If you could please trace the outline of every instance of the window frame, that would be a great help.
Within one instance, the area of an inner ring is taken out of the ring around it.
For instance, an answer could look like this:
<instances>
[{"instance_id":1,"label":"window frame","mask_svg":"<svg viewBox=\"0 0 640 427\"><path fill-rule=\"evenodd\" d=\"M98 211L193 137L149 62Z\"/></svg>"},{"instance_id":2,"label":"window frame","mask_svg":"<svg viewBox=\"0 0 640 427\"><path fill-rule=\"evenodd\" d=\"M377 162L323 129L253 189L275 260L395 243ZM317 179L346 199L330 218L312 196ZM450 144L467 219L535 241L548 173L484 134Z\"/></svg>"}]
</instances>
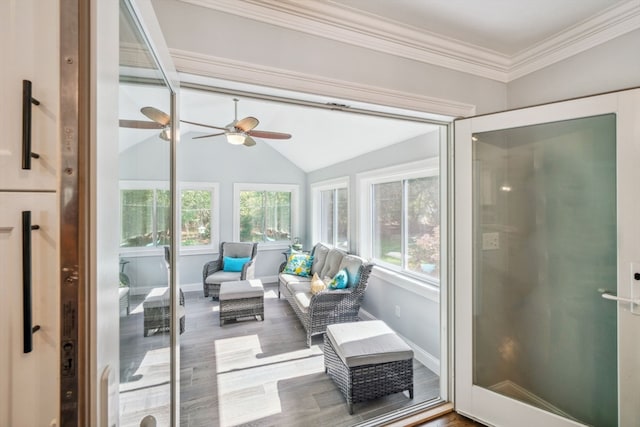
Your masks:
<instances>
[{"instance_id":1,"label":"window frame","mask_svg":"<svg viewBox=\"0 0 640 427\"><path fill-rule=\"evenodd\" d=\"M338 178L316 182L310 185L311 194L312 230L312 242L318 242L322 241L322 236L321 232L322 226L322 201L321 196L324 191L332 190L337 197L337 190L346 189L347 193L347 250L350 250L351 242L351 230L350 185L350 181L348 176ZM336 241L337 229L336 225L337 215L337 209L334 209L334 234L332 242L324 242L336 246Z\"/></svg>"},{"instance_id":2,"label":"window frame","mask_svg":"<svg viewBox=\"0 0 640 427\"><path fill-rule=\"evenodd\" d=\"M291 235L290 233L291 240L285 241L264 242L259 242L259 247L265 247L269 249L286 249L291 245L292 239L299 236L299 184L275 184L253 183L234 183L233 188L233 224L232 228L234 241L240 242L240 193L243 191L258 191L262 192L266 191L277 192L291 192Z\"/></svg>"},{"instance_id":3,"label":"window frame","mask_svg":"<svg viewBox=\"0 0 640 427\"><path fill-rule=\"evenodd\" d=\"M382 268L403 276L409 277L418 281L439 287L441 280L400 267L380 260L374 257L373 250L374 217L373 219L374 210L373 185L378 184L408 180L418 178L426 178L440 175L440 160L438 156L425 159L360 173L356 175L356 186L359 199L358 204L360 212L358 216L358 224L360 248L361 255L375 261L377 267ZM402 219L403 239L406 226L405 222L407 213L405 208L406 188L402 184ZM407 248L403 240L403 252ZM440 194L440 203L443 198ZM442 222L442 212L440 220Z\"/></svg>"},{"instance_id":4,"label":"window frame","mask_svg":"<svg viewBox=\"0 0 640 427\"><path fill-rule=\"evenodd\" d=\"M180 252L184 254L191 254L210 253L218 249L220 241L220 215L219 192L219 183L213 182L182 182L178 185L180 193L180 201L182 198L182 192L191 190L198 191L211 191L211 204L210 208L211 214L211 221L210 228L211 241L209 245L183 246L180 238ZM178 213L178 223L182 228L182 203Z\"/></svg>"}]
</instances>

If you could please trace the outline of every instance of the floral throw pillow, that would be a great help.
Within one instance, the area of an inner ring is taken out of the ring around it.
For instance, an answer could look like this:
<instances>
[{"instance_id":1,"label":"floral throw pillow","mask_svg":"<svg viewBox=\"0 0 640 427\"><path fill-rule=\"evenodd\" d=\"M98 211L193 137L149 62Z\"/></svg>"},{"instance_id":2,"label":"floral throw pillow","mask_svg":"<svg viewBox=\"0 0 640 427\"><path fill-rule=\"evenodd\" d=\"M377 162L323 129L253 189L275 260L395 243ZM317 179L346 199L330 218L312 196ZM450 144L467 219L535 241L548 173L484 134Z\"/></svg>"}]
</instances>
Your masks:
<instances>
[{"instance_id":1,"label":"floral throw pillow","mask_svg":"<svg viewBox=\"0 0 640 427\"><path fill-rule=\"evenodd\" d=\"M289 257L286 265L282 273L292 274L297 275L303 277L309 277L313 260L313 256L308 254L300 253L292 253Z\"/></svg>"},{"instance_id":2,"label":"floral throw pillow","mask_svg":"<svg viewBox=\"0 0 640 427\"><path fill-rule=\"evenodd\" d=\"M331 281L328 286L331 289L344 289L347 287L348 283L348 273L346 269L342 269L337 273Z\"/></svg>"}]
</instances>

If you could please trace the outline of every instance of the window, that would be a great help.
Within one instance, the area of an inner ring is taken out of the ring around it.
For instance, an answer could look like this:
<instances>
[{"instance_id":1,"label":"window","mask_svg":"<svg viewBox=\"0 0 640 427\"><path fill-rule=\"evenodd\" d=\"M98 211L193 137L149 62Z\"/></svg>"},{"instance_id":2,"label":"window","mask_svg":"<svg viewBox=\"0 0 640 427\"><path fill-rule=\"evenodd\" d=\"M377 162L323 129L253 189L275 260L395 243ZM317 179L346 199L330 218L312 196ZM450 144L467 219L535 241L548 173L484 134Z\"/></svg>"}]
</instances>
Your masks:
<instances>
[{"instance_id":1,"label":"window","mask_svg":"<svg viewBox=\"0 0 640 427\"><path fill-rule=\"evenodd\" d=\"M361 230L363 243L363 250L379 264L390 269L438 281L440 274L440 211L439 192L440 188L437 159L429 160L359 175L360 185L364 195L361 202L362 212L369 212Z\"/></svg>"},{"instance_id":2,"label":"window","mask_svg":"<svg viewBox=\"0 0 640 427\"><path fill-rule=\"evenodd\" d=\"M328 243L334 246L345 250L349 250L348 177L340 178L339 179L312 184L311 188L312 192L313 236L314 242L320 241Z\"/></svg>"},{"instance_id":3,"label":"window","mask_svg":"<svg viewBox=\"0 0 640 427\"><path fill-rule=\"evenodd\" d=\"M169 244L170 235L169 234L171 217L170 212L170 194L165 183L122 183L120 195L121 234L120 247L127 248L156 247Z\"/></svg>"},{"instance_id":4,"label":"window","mask_svg":"<svg viewBox=\"0 0 640 427\"><path fill-rule=\"evenodd\" d=\"M218 185L213 183L183 183L180 185L181 191L181 209L180 213L181 233L181 248L185 250L211 248L217 247L219 243L218 234Z\"/></svg>"},{"instance_id":5,"label":"window","mask_svg":"<svg viewBox=\"0 0 640 427\"><path fill-rule=\"evenodd\" d=\"M273 243L284 242L288 245L293 238L297 220L298 186L294 185L270 184L234 184L234 235L237 240L244 242L258 242Z\"/></svg>"},{"instance_id":6,"label":"window","mask_svg":"<svg viewBox=\"0 0 640 427\"><path fill-rule=\"evenodd\" d=\"M170 194L166 182L139 182L127 181L120 184L121 248L152 248L170 244L170 223L171 219L170 204ZM205 248L211 248L218 245L217 184L191 183L181 184L181 247L186 249Z\"/></svg>"}]
</instances>

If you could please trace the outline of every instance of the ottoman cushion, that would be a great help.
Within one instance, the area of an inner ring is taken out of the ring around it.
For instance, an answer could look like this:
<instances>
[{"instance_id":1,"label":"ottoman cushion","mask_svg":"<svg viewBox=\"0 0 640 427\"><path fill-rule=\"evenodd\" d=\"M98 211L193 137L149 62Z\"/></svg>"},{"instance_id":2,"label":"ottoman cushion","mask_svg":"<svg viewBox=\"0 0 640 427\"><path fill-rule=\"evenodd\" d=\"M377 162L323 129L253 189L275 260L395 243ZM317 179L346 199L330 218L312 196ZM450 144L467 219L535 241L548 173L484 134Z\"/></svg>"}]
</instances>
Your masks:
<instances>
[{"instance_id":1,"label":"ottoman cushion","mask_svg":"<svg viewBox=\"0 0 640 427\"><path fill-rule=\"evenodd\" d=\"M337 354L347 367L352 367L411 359L413 355L412 349L400 338L381 320L345 323L327 325L326 335L331 342Z\"/></svg>"},{"instance_id":2,"label":"ottoman cushion","mask_svg":"<svg viewBox=\"0 0 640 427\"><path fill-rule=\"evenodd\" d=\"M169 307L169 287L163 287L161 288L153 288L145 298L143 302L143 308L152 308Z\"/></svg>"},{"instance_id":3,"label":"ottoman cushion","mask_svg":"<svg viewBox=\"0 0 640 427\"><path fill-rule=\"evenodd\" d=\"M252 279L250 280L224 282L220 290L219 297L219 301L259 297L264 296L264 289L260 279Z\"/></svg>"}]
</instances>

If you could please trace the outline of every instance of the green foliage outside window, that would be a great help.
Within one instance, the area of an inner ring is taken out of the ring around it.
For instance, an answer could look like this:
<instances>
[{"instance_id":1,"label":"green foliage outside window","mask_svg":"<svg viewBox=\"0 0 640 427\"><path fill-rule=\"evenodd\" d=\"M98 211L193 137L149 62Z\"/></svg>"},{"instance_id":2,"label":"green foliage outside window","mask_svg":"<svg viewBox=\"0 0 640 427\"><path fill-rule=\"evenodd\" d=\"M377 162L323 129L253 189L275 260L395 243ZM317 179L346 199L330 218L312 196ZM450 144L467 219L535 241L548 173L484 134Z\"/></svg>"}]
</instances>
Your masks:
<instances>
[{"instance_id":1,"label":"green foliage outside window","mask_svg":"<svg viewBox=\"0 0 640 427\"><path fill-rule=\"evenodd\" d=\"M291 192L267 191L248 191L240 191L240 240L244 242L258 242L289 241L291 238Z\"/></svg>"}]
</instances>

